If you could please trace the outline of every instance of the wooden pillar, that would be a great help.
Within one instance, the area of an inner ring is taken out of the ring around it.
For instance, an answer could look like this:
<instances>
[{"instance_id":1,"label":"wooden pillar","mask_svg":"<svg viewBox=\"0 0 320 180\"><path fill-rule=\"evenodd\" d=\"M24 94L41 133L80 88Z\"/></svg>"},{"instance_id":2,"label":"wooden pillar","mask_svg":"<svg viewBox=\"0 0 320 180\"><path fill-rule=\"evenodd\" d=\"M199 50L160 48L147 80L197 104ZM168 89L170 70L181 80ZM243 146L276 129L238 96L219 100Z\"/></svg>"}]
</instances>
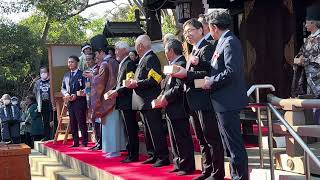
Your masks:
<instances>
[{"instance_id":1,"label":"wooden pillar","mask_svg":"<svg viewBox=\"0 0 320 180\"><path fill-rule=\"evenodd\" d=\"M148 35L152 41L157 40L161 40L162 38L161 21L161 14L160 10L156 11L154 11L146 10L146 15L147 29L147 33Z\"/></svg>"}]
</instances>

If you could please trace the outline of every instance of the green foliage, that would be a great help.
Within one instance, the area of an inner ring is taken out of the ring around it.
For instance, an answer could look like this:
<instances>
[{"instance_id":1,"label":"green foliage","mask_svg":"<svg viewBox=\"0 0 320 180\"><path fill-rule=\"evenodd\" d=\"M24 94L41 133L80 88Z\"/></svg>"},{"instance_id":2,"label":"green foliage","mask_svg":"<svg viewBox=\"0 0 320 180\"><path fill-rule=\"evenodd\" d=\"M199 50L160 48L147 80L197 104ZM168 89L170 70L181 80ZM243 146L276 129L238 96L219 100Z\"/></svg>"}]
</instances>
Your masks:
<instances>
[{"instance_id":1,"label":"green foliage","mask_svg":"<svg viewBox=\"0 0 320 180\"><path fill-rule=\"evenodd\" d=\"M176 25L175 27L174 20L173 16L167 16L169 15L165 16L162 19L163 23L162 21L162 34L173 33L171 34L176 34L177 32Z\"/></svg>"},{"instance_id":2,"label":"green foliage","mask_svg":"<svg viewBox=\"0 0 320 180\"><path fill-rule=\"evenodd\" d=\"M63 21L56 20L51 22L50 28L48 33L47 42L50 43L54 43L77 44L81 44L84 42L88 41L87 32L85 32L89 30L95 33L92 35L98 34L103 32L104 22L103 18L96 19L91 21L78 15ZM46 17L41 13L37 13L19 22L19 24L28 27L31 32L40 37L46 22Z\"/></svg>"},{"instance_id":3,"label":"green foliage","mask_svg":"<svg viewBox=\"0 0 320 180\"><path fill-rule=\"evenodd\" d=\"M0 52L1 50L0 57L0 94L8 93L12 95L23 96L27 94L30 87L30 83L32 79L31 76L36 70L39 66L40 60L44 57L43 49L40 44L39 38L35 36L29 29L24 26L15 24L11 22L5 21L1 21L0 24Z\"/></svg>"}]
</instances>

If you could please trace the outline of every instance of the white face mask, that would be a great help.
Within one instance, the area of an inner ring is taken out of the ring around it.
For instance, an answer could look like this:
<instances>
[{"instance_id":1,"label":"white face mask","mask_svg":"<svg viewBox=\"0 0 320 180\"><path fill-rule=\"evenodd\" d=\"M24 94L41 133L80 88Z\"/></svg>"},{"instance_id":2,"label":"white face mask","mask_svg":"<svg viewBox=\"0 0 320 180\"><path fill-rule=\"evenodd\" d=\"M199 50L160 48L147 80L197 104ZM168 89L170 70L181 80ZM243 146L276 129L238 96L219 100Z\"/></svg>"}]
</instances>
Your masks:
<instances>
[{"instance_id":1,"label":"white face mask","mask_svg":"<svg viewBox=\"0 0 320 180\"><path fill-rule=\"evenodd\" d=\"M19 103L16 101L12 101L13 106L14 105L17 105Z\"/></svg>"},{"instance_id":2,"label":"white face mask","mask_svg":"<svg viewBox=\"0 0 320 180\"><path fill-rule=\"evenodd\" d=\"M3 101L4 105L9 105L11 101L12 100L6 100L8 99L4 100Z\"/></svg>"},{"instance_id":3,"label":"white face mask","mask_svg":"<svg viewBox=\"0 0 320 180\"><path fill-rule=\"evenodd\" d=\"M46 80L48 77L48 73L41 73L40 76L42 80Z\"/></svg>"}]
</instances>

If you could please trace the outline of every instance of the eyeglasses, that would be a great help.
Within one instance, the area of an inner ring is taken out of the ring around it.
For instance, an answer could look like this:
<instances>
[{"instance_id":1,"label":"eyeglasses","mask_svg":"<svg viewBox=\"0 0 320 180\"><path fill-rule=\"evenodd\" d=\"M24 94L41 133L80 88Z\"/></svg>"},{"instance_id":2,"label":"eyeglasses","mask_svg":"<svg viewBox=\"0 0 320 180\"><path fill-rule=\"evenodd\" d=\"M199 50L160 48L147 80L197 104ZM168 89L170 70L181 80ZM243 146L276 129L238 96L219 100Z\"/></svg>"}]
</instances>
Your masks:
<instances>
[{"instance_id":1,"label":"eyeglasses","mask_svg":"<svg viewBox=\"0 0 320 180\"><path fill-rule=\"evenodd\" d=\"M183 32L184 37L185 36L189 34L195 30L198 30L195 28L191 28Z\"/></svg>"}]
</instances>

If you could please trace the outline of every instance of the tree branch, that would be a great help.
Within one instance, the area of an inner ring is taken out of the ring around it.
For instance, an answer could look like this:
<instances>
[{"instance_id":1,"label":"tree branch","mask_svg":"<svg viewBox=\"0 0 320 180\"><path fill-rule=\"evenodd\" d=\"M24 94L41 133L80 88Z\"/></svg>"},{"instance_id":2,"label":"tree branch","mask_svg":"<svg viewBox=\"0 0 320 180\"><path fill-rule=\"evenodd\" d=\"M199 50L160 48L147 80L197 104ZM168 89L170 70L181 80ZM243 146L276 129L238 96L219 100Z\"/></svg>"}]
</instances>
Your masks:
<instances>
[{"instance_id":1,"label":"tree branch","mask_svg":"<svg viewBox=\"0 0 320 180\"><path fill-rule=\"evenodd\" d=\"M99 4L111 2L113 2L116 0L103 0L90 4L88 4L78 11L78 12L68 15L68 17L72 17L78 15L79 14L88 8Z\"/></svg>"}]
</instances>

